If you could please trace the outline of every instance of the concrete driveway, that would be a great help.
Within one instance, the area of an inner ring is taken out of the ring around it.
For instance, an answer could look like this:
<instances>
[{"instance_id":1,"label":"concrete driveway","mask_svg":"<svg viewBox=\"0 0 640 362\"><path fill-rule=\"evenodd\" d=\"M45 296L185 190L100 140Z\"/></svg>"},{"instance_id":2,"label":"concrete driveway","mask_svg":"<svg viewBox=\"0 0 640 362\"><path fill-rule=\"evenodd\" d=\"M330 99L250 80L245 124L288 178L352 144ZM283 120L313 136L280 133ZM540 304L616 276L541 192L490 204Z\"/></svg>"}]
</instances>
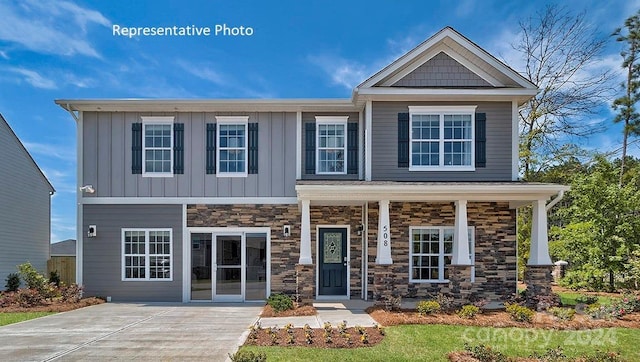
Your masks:
<instances>
[{"instance_id":1,"label":"concrete driveway","mask_svg":"<svg viewBox=\"0 0 640 362\"><path fill-rule=\"evenodd\" d=\"M5 361L103 361L107 360L166 361L226 361L227 353L235 351L239 342L248 332L248 327L258 319L262 305L246 304L206 304L107 303L6 326L0 328L0 360Z\"/></svg>"}]
</instances>

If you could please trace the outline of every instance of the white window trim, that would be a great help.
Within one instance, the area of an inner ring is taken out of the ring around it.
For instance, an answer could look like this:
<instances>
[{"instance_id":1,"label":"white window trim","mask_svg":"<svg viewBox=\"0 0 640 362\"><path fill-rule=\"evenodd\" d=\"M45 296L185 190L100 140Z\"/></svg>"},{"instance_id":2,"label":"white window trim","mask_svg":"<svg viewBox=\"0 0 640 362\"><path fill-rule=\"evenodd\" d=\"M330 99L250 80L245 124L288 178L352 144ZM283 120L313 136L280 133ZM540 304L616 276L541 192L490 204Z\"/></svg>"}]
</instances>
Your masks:
<instances>
[{"instance_id":1,"label":"white window trim","mask_svg":"<svg viewBox=\"0 0 640 362\"><path fill-rule=\"evenodd\" d=\"M141 116L142 122L142 177L173 177L173 167L174 161L173 156L174 128L173 130L174 116ZM165 125L167 124L171 124L170 147L170 172L146 172L146 144L145 129L147 125Z\"/></svg>"},{"instance_id":2,"label":"white window trim","mask_svg":"<svg viewBox=\"0 0 640 362\"><path fill-rule=\"evenodd\" d=\"M442 250L443 252L438 254L439 262L439 275L444 276L444 241L442 237L444 230L454 230L455 226L430 226L428 225L424 226L409 226L409 282L418 284L423 283L448 283L450 279L414 279L412 271L413 266L412 262L414 254L413 251L413 230L436 229L439 231L440 239L439 241L440 245L439 250ZM469 241L470 245L471 271L471 283L475 282L475 227L469 225L468 229L470 233L470 237Z\"/></svg>"},{"instance_id":3,"label":"white window trim","mask_svg":"<svg viewBox=\"0 0 640 362\"><path fill-rule=\"evenodd\" d=\"M475 111L478 106L409 106L409 171L475 171ZM444 115L462 115L471 114L471 161L469 166L450 166L444 165L444 134ZM412 147L413 141L412 122L414 113L416 115L439 115L440 136L438 140L439 146L439 160L440 164L437 166L413 166L413 159Z\"/></svg>"},{"instance_id":4,"label":"white window trim","mask_svg":"<svg viewBox=\"0 0 640 362\"><path fill-rule=\"evenodd\" d=\"M164 282L168 282L173 281L174 260L173 255L173 228L121 228L121 281L135 281ZM170 278L150 278L150 273L149 232L155 232L153 231L169 232L170 254L169 253L170 265ZM126 278L125 244L125 233L130 231L145 232L145 278Z\"/></svg>"},{"instance_id":5,"label":"white window trim","mask_svg":"<svg viewBox=\"0 0 640 362\"><path fill-rule=\"evenodd\" d=\"M315 116L316 122L316 156L316 174L321 175L346 175L347 173L348 162L347 158L348 142L348 136L347 132L348 124L348 116ZM344 128L344 141L343 152L344 156L343 167L343 172L319 172L320 164L320 151L319 140L320 136L319 127L321 125L342 125Z\"/></svg>"},{"instance_id":6,"label":"white window trim","mask_svg":"<svg viewBox=\"0 0 640 362\"><path fill-rule=\"evenodd\" d=\"M249 135L248 128L248 124L249 116L216 116L217 127L216 128L216 177L226 178L227 177L248 177L248 161L249 163L248 140ZM244 125L245 131L244 143L245 157L245 167L244 172L222 172L220 165L220 130L222 125L237 125L239 124Z\"/></svg>"}]
</instances>

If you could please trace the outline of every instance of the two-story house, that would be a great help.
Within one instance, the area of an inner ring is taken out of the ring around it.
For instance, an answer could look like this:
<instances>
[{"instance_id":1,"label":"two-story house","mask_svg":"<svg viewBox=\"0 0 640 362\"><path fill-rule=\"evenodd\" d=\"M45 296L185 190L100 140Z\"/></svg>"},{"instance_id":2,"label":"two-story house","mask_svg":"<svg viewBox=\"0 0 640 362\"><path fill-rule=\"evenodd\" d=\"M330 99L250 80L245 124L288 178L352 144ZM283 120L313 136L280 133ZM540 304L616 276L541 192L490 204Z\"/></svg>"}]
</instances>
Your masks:
<instances>
[{"instance_id":1,"label":"two-story house","mask_svg":"<svg viewBox=\"0 0 640 362\"><path fill-rule=\"evenodd\" d=\"M538 87L448 26L356 87L349 99L141 100L56 100L77 119L78 149L78 210L77 277L88 295L110 296L114 300L175 301L262 301L272 292L300 294L303 299L372 298L391 288L404 296L424 296L442 292L461 298L479 297L495 300L516 291L516 208L532 203L534 212L528 282L543 294L550 279L546 211L567 187L550 184L531 184L518 181L518 108L537 93Z\"/></svg>"}]
</instances>

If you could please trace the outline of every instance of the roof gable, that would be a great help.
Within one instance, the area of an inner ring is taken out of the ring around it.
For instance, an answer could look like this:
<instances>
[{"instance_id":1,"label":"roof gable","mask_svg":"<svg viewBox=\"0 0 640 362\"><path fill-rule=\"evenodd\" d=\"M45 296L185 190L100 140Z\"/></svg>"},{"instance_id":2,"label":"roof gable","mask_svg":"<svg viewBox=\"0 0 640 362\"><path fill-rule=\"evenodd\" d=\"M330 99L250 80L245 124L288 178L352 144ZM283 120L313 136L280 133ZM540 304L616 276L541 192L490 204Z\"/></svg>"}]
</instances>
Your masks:
<instances>
[{"instance_id":1,"label":"roof gable","mask_svg":"<svg viewBox=\"0 0 640 362\"><path fill-rule=\"evenodd\" d=\"M534 84L450 27L446 27L378 72L358 86L356 90L366 88L400 86L405 86L413 80L414 87L430 87L429 82L417 82L411 77L423 76L425 68L431 68L441 60L445 59L450 62L449 58L462 67L457 69L467 76L471 73L475 75L472 84L481 84L485 87L488 85L495 88L504 88L537 89Z\"/></svg>"},{"instance_id":2,"label":"roof gable","mask_svg":"<svg viewBox=\"0 0 640 362\"><path fill-rule=\"evenodd\" d=\"M42 178L42 179L50 189L52 193L56 191L42 171L15 133L1 114L0 115L0 132L3 132L3 128L9 136L9 139L15 139L15 146L20 149L20 153L24 155L26 163L34 167L37 172Z\"/></svg>"},{"instance_id":3,"label":"roof gable","mask_svg":"<svg viewBox=\"0 0 640 362\"><path fill-rule=\"evenodd\" d=\"M491 87L492 85L484 79L476 74L442 51L390 86L396 87Z\"/></svg>"}]
</instances>

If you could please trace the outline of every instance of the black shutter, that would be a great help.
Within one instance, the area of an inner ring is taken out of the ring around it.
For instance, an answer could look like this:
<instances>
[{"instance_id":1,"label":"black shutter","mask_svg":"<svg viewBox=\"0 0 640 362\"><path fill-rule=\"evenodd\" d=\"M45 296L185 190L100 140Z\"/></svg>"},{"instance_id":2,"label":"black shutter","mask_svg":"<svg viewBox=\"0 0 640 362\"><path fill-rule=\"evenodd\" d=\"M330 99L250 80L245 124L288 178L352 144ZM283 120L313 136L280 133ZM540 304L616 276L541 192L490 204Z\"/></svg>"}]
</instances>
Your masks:
<instances>
[{"instance_id":1,"label":"black shutter","mask_svg":"<svg viewBox=\"0 0 640 362\"><path fill-rule=\"evenodd\" d=\"M173 126L173 164L173 174L184 174L184 123L174 123Z\"/></svg>"},{"instance_id":2,"label":"black shutter","mask_svg":"<svg viewBox=\"0 0 640 362\"><path fill-rule=\"evenodd\" d=\"M475 116L475 167L482 168L486 167L486 113L476 113Z\"/></svg>"},{"instance_id":3,"label":"black shutter","mask_svg":"<svg viewBox=\"0 0 640 362\"><path fill-rule=\"evenodd\" d=\"M398 168L408 168L409 166L409 113L398 113Z\"/></svg>"},{"instance_id":4,"label":"black shutter","mask_svg":"<svg viewBox=\"0 0 640 362\"><path fill-rule=\"evenodd\" d=\"M248 174L258 174L258 123L248 123Z\"/></svg>"},{"instance_id":5,"label":"black shutter","mask_svg":"<svg viewBox=\"0 0 640 362\"><path fill-rule=\"evenodd\" d=\"M132 123L132 159L131 166L132 174L142 174L142 123Z\"/></svg>"},{"instance_id":6,"label":"black shutter","mask_svg":"<svg viewBox=\"0 0 640 362\"><path fill-rule=\"evenodd\" d=\"M216 174L216 123L207 123L206 126L206 174Z\"/></svg>"},{"instance_id":7,"label":"black shutter","mask_svg":"<svg viewBox=\"0 0 640 362\"><path fill-rule=\"evenodd\" d=\"M347 174L358 174L358 123L350 122L347 125Z\"/></svg>"},{"instance_id":8,"label":"black shutter","mask_svg":"<svg viewBox=\"0 0 640 362\"><path fill-rule=\"evenodd\" d=\"M305 123L305 174L315 174L316 162L316 124L312 122Z\"/></svg>"}]
</instances>

